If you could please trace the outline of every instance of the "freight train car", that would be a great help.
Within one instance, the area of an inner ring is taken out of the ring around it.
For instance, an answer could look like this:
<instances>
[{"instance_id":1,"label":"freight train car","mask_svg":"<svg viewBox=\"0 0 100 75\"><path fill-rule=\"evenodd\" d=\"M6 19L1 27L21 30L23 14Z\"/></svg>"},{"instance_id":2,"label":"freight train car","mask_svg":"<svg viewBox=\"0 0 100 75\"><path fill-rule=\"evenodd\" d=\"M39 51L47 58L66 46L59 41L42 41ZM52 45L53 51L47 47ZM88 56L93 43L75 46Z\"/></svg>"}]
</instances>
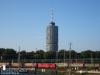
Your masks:
<instances>
[{"instance_id":1,"label":"freight train car","mask_svg":"<svg viewBox=\"0 0 100 75\"><path fill-rule=\"evenodd\" d=\"M23 67L26 68L36 68L37 66L37 64L35 63L24 63Z\"/></svg>"},{"instance_id":2,"label":"freight train car","mask_svg":"<svg viewBox=\"0 0 100 75\"><path fill-rule=\"evenodd\" d=\"M73 70L81 70L82 69L84 64L82 63L72 63L69 65L72 69Z\"/></svg>"},{"instance_id":3,"label":"freight train car","mask_svg":"<svg viewBox=\"0 0 100 75\"><path fill-rule=\"evenodd\" d=\"M68 63L56 63L56 67L59 69L68 68Z\"/></svg>"},{"instance_id":4,"label":"freight train car","mask_svg":"<svg viewBox=\"0 0 100 75\"><path fill-rule=\"evenodd\" d=\"M22 67L22 63L21 62L19 66L19 63L11 63L11 66L14 68Z\"/></svg>"},{"instance_id":5,"label":"freight train car","mask_svg":"<svg viewBox=\"0 0 100 75\"><path fill-rule=\"evenodd\" d=\"M38 63L38 68L56 68L56 64L54 63Z\"/></svg>"},{"instance_id":6,"label":"freight train car","mask_svg":"<svg viewBox=\"0 0 100 75\"><path fill-rule=\"evenodd\" d=\"M84 63L70 63L72 64L64 63L20 63L20 67L27 68L57 68L59 69L63 68L61 69L66 68L66 69L70 67L71 67L72 70L82 70L80 69L85 70L99 70L100 68L100 64L98 63L94 64ZM19 66L19 64L17 63L11 63L11 66L14 68L18 68ZM9 63L0 63L0 66L7 65L9 65Z\"/></svg>"},{"instance_id":7,"label":"freight train car","mask_svg":"<svg viewBox=\"0 0 100 75\"><path fill-rule=\"evenodd\" d=\"M100 64L86 64L88 63L84 64L84 68L87 70L99 70Z\"/></svg>"},{"instance_id":8,"label":"freight train car","mask_svg":"<svg viewBox=\"0 0 100 75\"><path fill-rule=\"evenodd\" d=\"M0 66L6 65L7 66L10 64L7 62L5 63L0 63Z\"/></svg>"}]
</instances>

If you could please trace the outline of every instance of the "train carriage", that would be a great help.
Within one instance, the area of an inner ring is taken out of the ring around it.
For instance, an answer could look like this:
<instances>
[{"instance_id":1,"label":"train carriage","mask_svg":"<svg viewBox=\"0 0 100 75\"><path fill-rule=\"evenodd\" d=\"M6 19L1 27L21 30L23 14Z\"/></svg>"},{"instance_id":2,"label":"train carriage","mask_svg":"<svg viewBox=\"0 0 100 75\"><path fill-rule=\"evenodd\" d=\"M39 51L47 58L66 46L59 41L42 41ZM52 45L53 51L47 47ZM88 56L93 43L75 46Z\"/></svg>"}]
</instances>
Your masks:
<instances>
[{"instance_id":1,"label":"train carriage","mask_svg":"<svg viewBox=\"0 0 100 75\"><path fill-rule=\"evenodd\" d=\"M83 63L72 63L68 66L71 66L72 70L81 70L83 67Z\"/></svg>"},{"instance_id":2,"label":"train carriage","mask_svg":"<svg viewBox=\"0 0 100 75\"><path fill-rule=\"evenodd\" d=\"M35 63L24 63L24 66L22 67L27 68L36 68L37 66L37 64Z\"/></svg>"},{"instance_id":3,"label":"train carriage","mask_svg":"<svg viewBox=\"0 0 100 75\"><path fill-rule=\"evenodd\" d=\"M22 67L22 63L18 64L20 63L11 63L11 66L14 68Z\"/></svg>"},{"instance_id":4,"label":"train carriage","mask_svg":"<svg viewBox=\"0 0 100 75\"><path fill-rule=\"evenodd\" d=\"M85 63L87 64L84 64L85 69L88 70L95 70L99 69L100 65L100 64L91 64Z\"/></svg>"},{"instance_id":5,"label":"train carriage","mask_svg":"<svg viewBox=\"0 0 100 75\"><path fill-rule=\"evenodd\" d=\"M56 64L54 63L38 63L38 68L56 68Z\"/></svg>"},{"instance_id":6,"label":"train carriage","mask_svg":"<svg viewBox=\"0 0 100 75\"><path fill-rule=\"evenodd\" d=\"M67 68L68 67L68 63L56 63L56 65L58 69Z\"/></svg>"},{"instance_id":7,"label":"train carriage","mask_svg":"<svg viewBox=\"0 0 100 75\"><path fill-rule=\"evenodd\" d=\"M0 66L6 65L7 66L10 64L7 62L5 63L0 63Z\"/></svg>"}]
</instances>

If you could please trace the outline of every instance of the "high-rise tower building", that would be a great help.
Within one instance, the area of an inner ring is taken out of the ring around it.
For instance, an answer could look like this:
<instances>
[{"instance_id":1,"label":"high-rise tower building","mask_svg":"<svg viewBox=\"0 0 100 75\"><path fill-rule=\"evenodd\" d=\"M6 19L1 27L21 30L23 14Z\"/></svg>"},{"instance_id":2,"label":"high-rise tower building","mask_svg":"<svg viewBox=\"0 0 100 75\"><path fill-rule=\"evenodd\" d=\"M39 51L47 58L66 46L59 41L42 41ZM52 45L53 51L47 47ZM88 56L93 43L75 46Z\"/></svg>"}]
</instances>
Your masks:
<instances>
[{"instance_id":1,"label":"high-rise tower building","mask_svg":"<svg viewBox=\"0 0 100 75\"><path fill-rule=\"evenodd\" d=\"M54 52L58 51L58 26L55 26L55 22L53 22L53 7L52 10L52 20L49 24L46 29L46 51L54 51Z\"/></svg>"}]
</instances>

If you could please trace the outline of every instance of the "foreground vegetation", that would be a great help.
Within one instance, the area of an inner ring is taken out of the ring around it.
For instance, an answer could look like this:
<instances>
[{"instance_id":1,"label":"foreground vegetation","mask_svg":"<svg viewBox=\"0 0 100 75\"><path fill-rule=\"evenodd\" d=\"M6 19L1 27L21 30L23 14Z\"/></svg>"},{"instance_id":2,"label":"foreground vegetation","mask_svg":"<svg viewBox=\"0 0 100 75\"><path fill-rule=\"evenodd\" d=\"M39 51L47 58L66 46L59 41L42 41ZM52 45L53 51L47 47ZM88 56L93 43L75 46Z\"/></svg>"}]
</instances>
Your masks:
<instances>
[{"instance_id":1,"label":"foreground vegetation","mask_svg":"<svg viewBox=\"0 0 100 75\"><path fill-rule=\"evenodd\" d=\"M50 70L43 72L40 70L35 71L33 70L29 70L26 72L31 73L41 74L45 74L58 75L69 75L69 72L67 71L62 71ZM87 72L83 73L71 72L70 71L70 75L100 75L100 74L96 73L89 73Z\"/></svg>"}]
</instances>

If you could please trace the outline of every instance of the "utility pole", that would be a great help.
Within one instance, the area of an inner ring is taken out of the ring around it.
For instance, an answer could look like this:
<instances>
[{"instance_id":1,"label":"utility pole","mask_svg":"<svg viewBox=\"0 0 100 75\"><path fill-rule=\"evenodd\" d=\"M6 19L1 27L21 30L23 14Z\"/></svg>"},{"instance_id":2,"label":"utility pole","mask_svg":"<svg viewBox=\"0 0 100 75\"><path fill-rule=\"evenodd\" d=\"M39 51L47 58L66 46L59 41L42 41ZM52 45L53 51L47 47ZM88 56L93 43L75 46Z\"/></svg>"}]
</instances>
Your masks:
<instances>
[{"instance_id":1,"label":"utility pole","mask_svg":"<svg viewBox=\"0 0 100 75\"><path fill-rule=\"evenodd\" d=\"M92 53L91 54L91 64L93 64Z\"/></svg>"},{"instance_id":2,"label":"utility pole","mask_svg":"<svg viewBox=\"0 0 100 75\"><path fill-rule=\"evenodd\" d=\"M71 71L71 44L73 43L70 43L70 47L69 54L69 75L70 75Z\"/></svg>"},{"instance_id":3,"label":"utility pole","mask_svg":"<svg viewBox=\"0 0 100 75\"><path fill-rule=\"evenodd\" d=\"M35 58L35 64L36 62L36 55L37 49L36 47Z\"/></svg>"},{"instance_id":4,"label":"utility pole","mask_svg":"<svg viewBox=\"0 0 100 75\"><path fill-rule=\"evenodd\" d=\"M64 64L65 62L65 49L64 51Z\"/></svg>"},{"instance_id":5,"label":"utility pole","mask_svg":"<svg viewBox=\"0 0 100 75\"><path fill-rule=\"evenodd\" d=\"M92 57L92 52L91 54L91 66L92 64L91 68L92 66L94 71L94 61Z\"/></svg>"},{"instance_id":6,"label":"utility pole","mask_svg":"<svg viewBox=\"0 0 100 75\"><path fill-rule=\"evenodd\" d=\"M65 63L65 48L64 50L64 65ZM65 69L65 66L64 67Z\"/></svg>"},{"instance_id":7,"label":"utility pole","mask_svg":"<svg viewBox=\"0 0 100 75\"><path fill-rule=\"evenodd\" d=\"M77 52L75 52L76 64L77 62Z\"/></svg>"},{"instance_id":8,"label":"utility pole","mask_svg":"<svg viewBox=\"0 0 100 75\"><path fill-rule=\"evenodd\" d=\"M58 51L56 51L56 63L58 63Z\"/></svg>"},{"instance_id":9,"label":"utility pole","mask_svg":"<svg viewBox=\"0 0 100 75\"><path fill-rule=\"evenodd\" d=\"M58 65L58 49L56 52L56 62ZM57 75L57 67L56 65L55 75Z\"/></svg>"}]
</instances>

